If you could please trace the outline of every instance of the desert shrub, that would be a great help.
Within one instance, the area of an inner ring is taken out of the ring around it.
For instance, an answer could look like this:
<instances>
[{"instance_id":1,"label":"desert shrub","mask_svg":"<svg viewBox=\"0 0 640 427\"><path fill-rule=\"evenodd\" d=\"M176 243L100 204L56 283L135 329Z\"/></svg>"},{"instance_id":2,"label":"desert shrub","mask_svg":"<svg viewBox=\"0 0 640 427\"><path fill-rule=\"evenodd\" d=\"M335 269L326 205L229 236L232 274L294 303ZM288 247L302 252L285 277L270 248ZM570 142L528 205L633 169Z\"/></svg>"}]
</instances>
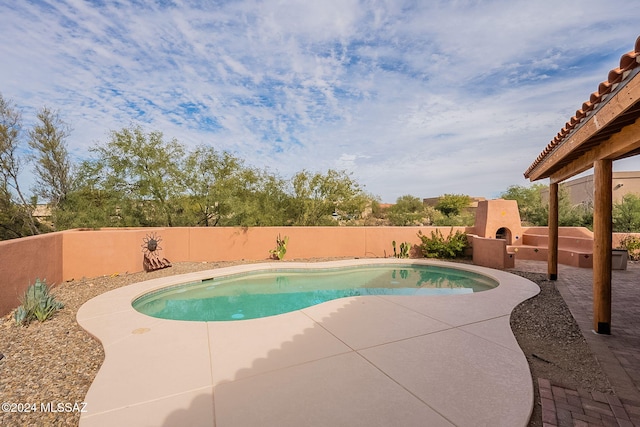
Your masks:
<instances>
[{"instance_id":1,"label":"desert shrub","mask_svg":"<svg viewBox=\"0 0 640 427\"><path fill-rule=\"evenodd\" d=\"M435 216L433 220L433 225L438 226L473 226L475 222L475 214L467 212L463 212L457 215L451 215L449 216L442 214L438 211L439 215Z\"/></svg>"},{"instance_id":2,"label":"desert shrub","mask_svg":"<svg viewBox=\"0 0 640 427\"><path fill-rule=\"evenodd\" d=\"M637 261L640 260L640 237L631 235L629 235L620 241L620 248L628 251L629 255L629 259Z\"/></svg>"},{"instance_id":3,"label":"desert shrub","mask_svg":"<svg viewBox=\"0 0 640 427\"><path fill-rule=\"evenodd\" d=\"M15 310L14 317L17 324L27 324L34 320L42 322L50 318L58 310L64 307L62 303L56 300L50 293L45 281L36 278L35 283L30 286L26 291L24 295L21 299L21 305Z\"/></svg>"},{"instance_id":4,"label":"desert shrub","mask_svg":"<svg viewBox=\"0 0 640 427\"><path fill-rule=\"evenodd\" d=\"M613 208L613 231L618 232L640 232L640 196L633 194L626 194L620 203L614 203Z\"/></svg>"},{"instance_id":5,"label":"desert shrub","mask_svg":"<svg viewBox=\"0 0 640 427\"><path fill-rule=\"evenodd\" d=\"M448 259L463 257L465 249L468 245L467 235L459 230L454 235L452 232L445 238L439 229L431 232L431 237L426 236L419 230L418 235L422 242L420 248L424 256L430 258L450 258Z\"/></svg>"}]
</instances>

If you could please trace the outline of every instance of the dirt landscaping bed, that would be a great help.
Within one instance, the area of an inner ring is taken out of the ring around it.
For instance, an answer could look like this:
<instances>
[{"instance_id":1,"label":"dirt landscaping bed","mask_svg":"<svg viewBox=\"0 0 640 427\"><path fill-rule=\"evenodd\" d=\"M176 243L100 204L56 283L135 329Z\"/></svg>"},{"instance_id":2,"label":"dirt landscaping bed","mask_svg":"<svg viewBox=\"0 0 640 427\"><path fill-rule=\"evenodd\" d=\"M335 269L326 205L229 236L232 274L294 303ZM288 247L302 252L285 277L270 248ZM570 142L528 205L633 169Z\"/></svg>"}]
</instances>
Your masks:
<instances>
[{"instance_id":1,"label":"dirt landscaping bed","mask_svg":"<svg viewBox=\"0 0 640 427\"><path fill-rule=\"evenodd\" d=\"M68 426L78 425L83 400L104 359L104 352L100 344L77 324L75 317L80 306L93 297L116 288L141 281L159 277L234 265L244 262L179 263L170 268L149 273L116 274L90 279L84 278L59 284L51 293L66 305L52 320L41 323L35 322L26 327L16 325L10 315L0 319L0 392L1 402L13 402L29 413L0 412L0 425L7 426L31 425ZM537 283L542 289L539 295L519 305L512 314L511 325L515 335L529 362L536 389L536 404L530 426L542 426L536 378L545 378L570 387L610 392L609 383L590 351L577 325L553 283L546 280L544 274L517 272L521 275ZM43 408L57 408L59 404L67 404L62 411L44 411Z\"/></svg>"}]
</instances>

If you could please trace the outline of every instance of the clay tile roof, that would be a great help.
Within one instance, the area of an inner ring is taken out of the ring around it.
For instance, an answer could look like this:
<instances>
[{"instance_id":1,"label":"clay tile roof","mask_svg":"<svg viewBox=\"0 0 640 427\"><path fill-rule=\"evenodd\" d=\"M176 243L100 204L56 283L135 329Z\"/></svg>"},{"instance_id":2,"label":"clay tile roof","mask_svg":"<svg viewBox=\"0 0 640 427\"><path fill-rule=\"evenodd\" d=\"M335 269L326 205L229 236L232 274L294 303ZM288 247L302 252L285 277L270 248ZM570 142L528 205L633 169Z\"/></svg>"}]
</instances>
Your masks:
<instances>
[{"instance_id":1,"label":"clay tile roof","mask_svg":"<svg viewBox=\"0 0 640 427\"><path fill-rule=\"evenodd\" d=\"M599 104L608 99L608 95L612 93L630 75L632 70L640 66L640 37L637 37L633 51L623 54L620 60L620 66L609 71L607 80L602 82L598 86L598 90L590 95L590 99L582 104L582 108L576 112L575 116L571 117L565 125L551 141L525 172L524 175L527 179L530 174L546 157L550 153L568 137L576 127L588 119L593 111L597 108Z\"/></svg>"}]
</instances>

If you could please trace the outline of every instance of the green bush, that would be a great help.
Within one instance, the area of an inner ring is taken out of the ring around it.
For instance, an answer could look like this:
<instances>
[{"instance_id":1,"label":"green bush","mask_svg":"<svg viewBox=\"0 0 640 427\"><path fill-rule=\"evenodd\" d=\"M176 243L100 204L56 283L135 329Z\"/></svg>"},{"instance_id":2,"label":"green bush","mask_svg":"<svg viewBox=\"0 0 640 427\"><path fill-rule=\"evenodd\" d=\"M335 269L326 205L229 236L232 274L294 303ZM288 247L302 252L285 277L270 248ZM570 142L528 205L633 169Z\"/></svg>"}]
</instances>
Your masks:
<instances>
[{"instance_id":1,"label":"green bush","mask_svg":"<svg viewBox=\"0 0 640 427\"><path fill-rule=\"evenodd\" d=\"M56 300L50 293L45 281L36 278L35 283L28 288L21 300L21 304L16 310L14 314L14 318L17 324L28 324L35 319L42 322L50 318L58 310L64 307L62 303Z\"/></svg>"},{"instance_id":2,"label":"green bush","mask_svg":"<svg viewBox=\"0 0 640 427\"><path fill-rule=\"evenodd\" d=\"M626 249L629 255L629 259L637 261L640 260L640 237L635 236L629 235L620 241L620 249Z\"/></svg>"},{"instance_id":3,"label":"green bush","mask_svg":"<svg viewBox=\"0 0 640 427\"><path fill-rule=\"evenodd\" d=\"M430 258L446 258L450 259L463 257L465 249L468 245L467 235L459 230L454 235L452 232L445 238L439 230L431 231L431 237L426 236L419 230L418 235L422 242L420 248L424 256Z\"/></svg>"}]
</instances>

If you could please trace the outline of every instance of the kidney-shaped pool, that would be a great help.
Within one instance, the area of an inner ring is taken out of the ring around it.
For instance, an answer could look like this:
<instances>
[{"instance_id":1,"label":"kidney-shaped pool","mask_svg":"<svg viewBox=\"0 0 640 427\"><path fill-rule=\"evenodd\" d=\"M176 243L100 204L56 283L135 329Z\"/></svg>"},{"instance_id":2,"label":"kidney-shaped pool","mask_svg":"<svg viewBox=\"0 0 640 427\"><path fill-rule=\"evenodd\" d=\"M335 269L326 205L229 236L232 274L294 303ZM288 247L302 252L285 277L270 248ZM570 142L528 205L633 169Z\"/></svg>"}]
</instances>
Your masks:
<instances>
[{"instance_id":1,"label":"kidney-shaped pool","mask_svg":"<svg viewBox=\"0 0 640 427\"><path fill-rule=\"evenodd\" d=\"M488 290L498 286L498 282L484 275L459 269L429 265L405 264L371 265L336 268L306 268L266 270L237 274L167 287L141 296L133 301L132 305L137 311L156 318L197 321L230 321L266 317L293 311L339 298L372 295L443 295L472 293Z\"/></svg>"}]
</instances>

